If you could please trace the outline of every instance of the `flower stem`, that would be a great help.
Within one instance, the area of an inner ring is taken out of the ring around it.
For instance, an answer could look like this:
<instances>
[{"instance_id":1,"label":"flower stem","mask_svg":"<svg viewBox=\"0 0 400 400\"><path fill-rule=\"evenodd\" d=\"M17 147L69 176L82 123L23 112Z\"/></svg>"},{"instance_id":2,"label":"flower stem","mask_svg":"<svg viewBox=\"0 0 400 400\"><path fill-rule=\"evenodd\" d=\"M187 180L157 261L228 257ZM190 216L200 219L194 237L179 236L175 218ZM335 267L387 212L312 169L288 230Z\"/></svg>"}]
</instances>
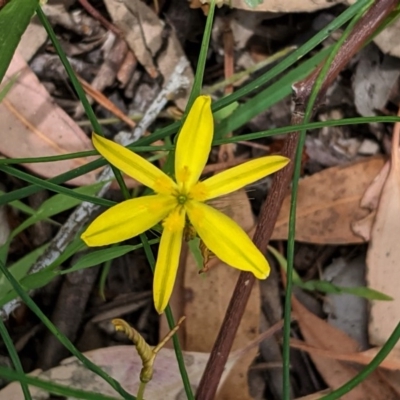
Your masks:
<instances>
[{"instance_id":1,"label":"flower stem","mask_svg":"<svg viewBox=\"0 0 400 400\"><path fill-rule=\"evenodd\" d=\"M172 338L175 352L182 380L186 394L188 400L194 400L194 397L189 379L184 362L183 353L179 341L178 337L175 333ZM152 251L147 237L145 233L140 235L140 236L147 259L154 274L155 266L155 260L154 255ZM176 325L174 319L170 306L168 305L165 310L165 313L169 327L172 331Z\"/></svg>"},{"instance_id":2,"label":"flower stem","mask_svg":"<svg viewBox=\"0 0 400 400\"><path fill-rule=\"evenodd\" d=\"M140 382L140 384L136 397L137 400L143 400L143 397L146 386L146 383L142 382Z\"/></svg>"}]
</instances>

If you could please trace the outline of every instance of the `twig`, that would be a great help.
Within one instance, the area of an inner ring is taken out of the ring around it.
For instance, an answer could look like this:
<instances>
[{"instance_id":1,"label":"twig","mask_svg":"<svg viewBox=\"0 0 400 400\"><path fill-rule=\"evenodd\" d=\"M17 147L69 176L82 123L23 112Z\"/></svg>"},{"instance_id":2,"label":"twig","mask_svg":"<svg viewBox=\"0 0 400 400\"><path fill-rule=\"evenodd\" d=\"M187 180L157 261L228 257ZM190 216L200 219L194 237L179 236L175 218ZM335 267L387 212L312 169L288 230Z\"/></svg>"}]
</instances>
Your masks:
<instances>
[{"instance_id":1,"label":"twig","mask_svg":"<svg viewBox=\"0 0 400 400\"><path fill-rule=\"evenodd\" d=\"M84 202L76 208L51 242L42 256L34 263L30 269L29 274L37 272L45 268L54 262L59 257L76 234L97 210L98 206L88 202ZM187 58L181 58L177 64L175 69L168 82L152 103L141 121L134 130L133 132L125 133L119 135L119 141L122 145L126 146L138 140L165 106L171 95L180 88L188 83L182 74L188 63ZM98 198L104 196L111 184L110 180L114 177L111 167L107 166L101 173L96 181L101 182L107 182L97 194ZM20 304L20 299L18 298L5 304L0 310L0 317L6 319Z\"/></svg>"},{"instance_id":2,"label":"twig","mask_svg":"<svg viewBox=\"0 0 400 400\"><path fill-rule=\"evenodd\" d=\"M219 383L235 336L255 280L253 274L246 272L241 272L223 322L206 367L196 395L196 400L213 400ZM318 101L322 99L328 87L351 58L363 45L397 4L397 0L377 0L355 27L353 31L338 53L327 74L323 85L319 94ZM293 162L289 166L275 174L270 192L262 208L260 217L254 237L254 242L261 251L265 252L284 198L287 192L293 171ZM306 104L320 69L318 68L308 77L294 86L295 94L294 100L295 110L292 116L292 125L300 124L303 119ZM299 134L296 132L288 135L281 153L293 160Z\"/></svg>"},{"instance_id":3,"label":"twig","mask_svg":"<svg viewBox=\"0 0 400 400\"><path fill-rule=\"evenodd\" d=\"M93 7L88 1L89 0L79 0L79 1L82 6L93 18L97 20L107 29L108 29L117 35L122 38L123 36L123 32L104 17L102 16L100 12Z\"/></svg>"}]
</instances>

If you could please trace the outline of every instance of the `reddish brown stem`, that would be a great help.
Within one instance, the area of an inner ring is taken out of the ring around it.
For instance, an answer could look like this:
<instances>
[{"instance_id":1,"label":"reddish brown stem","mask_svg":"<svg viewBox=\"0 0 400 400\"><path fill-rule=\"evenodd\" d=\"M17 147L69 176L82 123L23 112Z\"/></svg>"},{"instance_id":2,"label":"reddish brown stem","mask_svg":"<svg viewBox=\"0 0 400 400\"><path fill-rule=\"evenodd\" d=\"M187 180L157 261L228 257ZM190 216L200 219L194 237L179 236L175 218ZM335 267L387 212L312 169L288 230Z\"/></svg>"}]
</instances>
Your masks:
<instances>
[{"instance_id":1,"label":"reddish brown stem","mask_svg":"<svg viewBox=\"0 0 400 400\"><path fill-rule=\"evenodd\" d=\"M210 356L196 395L196 400L213 400L239 325L254 283L255 278L251 273L241 272L222 325ZM363 45L377 29L382 22L397 5L397 0L377 0L373 6L368 10L355 27L352 33L342 46L334 60L327 74L318 99L319 101L328 87L351 58ZM284 169L275 174L270 192L262 208L258 225L254 237L254 242L261 251L265 252L284 198L287 192L293 170L293 161ZM304 109L320 69L320 67L305 79L294 86L295 92L294 102L297 110L292 115L292 124L298 124L303 121ZM282 153L293 160L298 140L298 132L287 135Z\"/></svg>"},{"instance_id":2,"label":"reddish brown stem","mask_svg":"<svg viewBox=\"0 0 400 400\"><path fill-rule=\"evenodd\" d=\"M90 4L88 0L79 0L79 1L82 6L93 18L97 20L107 29L108 29L116 34L117 36L122 37L123 35L121 31L109 21L97 10Z\"/></svg>"}]
</instances>

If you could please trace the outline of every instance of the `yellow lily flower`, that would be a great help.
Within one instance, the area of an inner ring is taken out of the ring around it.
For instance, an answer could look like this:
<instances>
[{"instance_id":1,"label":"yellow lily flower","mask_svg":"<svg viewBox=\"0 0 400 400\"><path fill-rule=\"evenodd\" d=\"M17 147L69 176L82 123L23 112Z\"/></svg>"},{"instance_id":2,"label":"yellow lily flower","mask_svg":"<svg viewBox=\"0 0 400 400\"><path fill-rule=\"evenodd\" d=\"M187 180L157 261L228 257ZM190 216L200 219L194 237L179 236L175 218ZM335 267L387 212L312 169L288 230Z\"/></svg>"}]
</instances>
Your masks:
<instances>
[{"instance_id":1,"label":"yellow lily flower","mask_svg":"<svg viewBox=\"0 0 400 400\"><path fill-rule=\"evenodd\" d=\"M251 272L259 279L265 279L269 274L270 268L266 259L239 225L220 211L205 203L209 200L233 192L282 168L290 161L283 156L269 156L255 159L217 174L203 181L198 181L209 157L213 135L213 118L211 110L211 97L201 96L195 100L178 137L175 155L175 181L148 161L121 145L94 134L92 139L95 148L113 165L125 173L153 190L156 194L127 200L110 208L93 221L81 237L88 246L101 246L124 241L140 234L162 221L163 227L155 270L153 289L155 308L160 314L164 311L172 292L176 276L186 220L187 218L208 249L224 262L233 267Z\"/></svg>"}]
</instances>

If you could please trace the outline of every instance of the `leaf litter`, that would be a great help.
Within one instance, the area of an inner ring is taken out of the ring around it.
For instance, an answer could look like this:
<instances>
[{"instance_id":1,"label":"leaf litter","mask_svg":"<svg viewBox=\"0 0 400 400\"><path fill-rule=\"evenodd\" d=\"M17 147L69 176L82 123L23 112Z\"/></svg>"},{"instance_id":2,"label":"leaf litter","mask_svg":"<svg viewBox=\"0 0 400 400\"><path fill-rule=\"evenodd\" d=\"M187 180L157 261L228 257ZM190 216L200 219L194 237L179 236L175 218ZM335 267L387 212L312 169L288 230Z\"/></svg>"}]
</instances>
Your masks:
<instances>
[{"instance_id":1,"label":"leaf litter","mask_svg":"<svg viewBox=\"0 0 400 400\"><path fill-rule=\"evenodd\" d=\"M382 260L386 243L376 239L381 206L376 214L368 214L377 204L389 168L382 156L364 157L384 148L383 126L378 125L359 132L343 129L339 140L337 130L325 130L330 146L345 152L345 163L338 157L331 162L331 168L323 169L328 163L328 153L322 147L314 146L315 152L305 156L304 169L306 177L300 183L296 237L299 248L304 248L302 242L317 244L322 248L337 246L333 253L335 257L360 252L360 245L372 237L368 257L368 285L385 293L393 295L388 285L392 275L388 272L382 281ZM105 84L94 81L95 85L122 115L145 109L153 93L159 92L160 80L166 80L178 57L185 54L190 59L195 36L201 32L200 14L194 14L186 20L198 22L189 24L189 29L176 29L174 24L179 20L166 3L161 5L162 12L158 14L149 6L142 2L128 3L108 0L104 3L113 22L122 31L135 60L125 54L125 46L119 45L121 37L113 41L104 39L112 47L117 65L110 72L111 79ZM211 259L211 268L205 276L198 276L198 268L190 253L181 259L186 268L181 268L180 287L176 288L173 308L177 316L185 314L188 318L180 333L190 374L195 370L193 384L198 383L213 342L222 320L236 279L235 271L227 268L216 259ZM307 27L308 22L317 24L338 14L335 8L312 14L304 14L300 24L293 25L292 18L299 22L298 14L287 14L291 12L312 11L318 8L332 6L331 2L264 2L254 10L247 9L249 2L238 0L232 13L235 48L234 60L235 67L252 65L255 59L264 59L282 45L298 44L298 37L315 31L315 27ZM354 376L360 368L353 363L364 364L372 359L379 347L360 352L360 343L309 312L294 300L293 305L304 342L293 340L292 345L309 353L322 378L308 378L314 374L308 363L300 364L305 357L297 352L293 355L293 375L298 374L301 381L314 380L306 392L302 387L293 385L295 396L315 392L321 393L321 389L328 386L332 389ZM266 310L273 304L281 304L281 288L277 277L276 282L277 288L268 300L264 295L260 303L258 287L254 290L237 337L235 349L230 358L229 370L217 398L224 399L281 398L273 392L274 384L264 376L272 376L279 382L280 358L265 359L267 371L262 371L263 385L257 396L253 395L255 386L248 382L247 374L257 353L256 346L242 354L237 362L232 361L247 344L257 336L261 320L271 317ZM96 314L99 305L106 305L121 295L132 295L132 290L148 294L150 277L141 253L135 258L126 255L113 262L105 288L106 303L100 299L96 288L91 295L88 306L92 317ZM102 43L103 39L94 38L92 43L80 43L74 47L79 29L84 26L71 24L74 18L66 5L57 16L52 17L63 30L63 37L70 57L80 54L82 65L87 67L84 78L90 82L94 75L98 74L103 61L94 55L98 48L94 43ZM396 384L399 355L393 351L382 367L355 391L345 397L350 399L365 398L395 398ZM184 397L178 371L172 351L164 348L159 357L159 373L152 383L155 388L150 398L166 398L164 393L170 389L167 382L173 381L172 398ZM151 309L150 301L146 297L136 304L122 305L117 309L106 311L115 317L118 312L126 313L127 318L141 330L150 341L155 342L158 335L157 324ZM139 368L132 346L101 349L90 353L105 369L112 368L112 358L118 362L120 353L123 366L131 368L128 373L121 366L119 378L122 384L132 385L135 368ZM338 114L342 117L354 116L352 96L343 95L351 86L346 79L346 74L354 74L351 66L333 86L332 93L327 97L328 120ZM45 131L39 124L34 127L44 135L30 147L40 149L44 141L49 148L59 147L54 154L89 149L87 135L71 119L69 128L79 137L73 151L68 147L72 142L71 136L58 138L51 136L51 129ZM84 326L89 338L78 337L76 341L82 345L82 350L106 346L122 340L111 332L106 322L93 319L88 322L84 318L76 323ZM255 220L246 193L240 192L226 199L222 207L236 215L250 235L253 231ZM262 130L282 125L289 113L289 101L279 103L244 127L249 131ZM58 113L53 97L71 114L79 108L75 98L59 99L60 88L54 88L51 79L43 79L47 90L45 99L52 104L49 113ZM299 272L304 283L321 282L322 270L333 261L328 257L320 266L317 259L306 253L309 258L302 263L308 268ZM216 37L224 31L220 28L215 31L209 62L213 65L206 77L212 85L221 75L221 41ZM233 164L242 158L254 157L267 148L279 148L279 139L259 140L261 149L249 148L239 145L234 152L235 159L228 162ZM28 334L21 342L21 354L28 371L34 369L35 347ZM289 200L289 195L280 214L274 234L276 240L286 240ZM392 102L397 93L387 94L391 81L382 76L385 86L385 96L391 96L387 100L381 97L368 104L367 112L379 113L390 111L381 109L383 103ZM270 182L262 182L249 193L254 211L258 209L257 192L264 198ZM80 369L74 361L67 361L60 369L70 365L70 370L49 370L46 376L62 374L64 380ZM100 117L112 117L105 102L100 103L100 93L92 92L99 104L93 104ZM47 305L58 297L57 288L52 287L37 295ZM357 150L364 141L364 133L368 131L368 142L376 150L360 154ZM108 137L134 123L111 125L105 129ZM353 230L359 219L368 218L369 224L365 225L362 237ZM319 296L323 287L313 286L313 299L321 307ZM42 171L34 170L35 174L46 176L57 172L45 165ZM184 108L187 92L182 92L176 103L180 108ZM175 6L186 18L189 9L186 4ZM96 62L89 62L84 51L90 48L95 49L91 56ZM369 189L372 181L375 186L372 198L365 200ZM378 302L371 307L374 316L374 306L390 306L390 302ZM279 319L281 308L277 305L272 319ZM21 324L29 327L29 318L19 316ZM272 19L269 11L287 13ZM225 26L225 16L218 15L217 20ZM186 72L190 81L194 76L190 67ZM12 123L20 126L22 118L16 117ZM316 142L316 136L309 133L310 143ZM213 155L208 168L209 172L213 171ZM375 67L378 74L384 68L380 64ZM379 171L383 171L377 182L373 180ZM123 66L125 70L123 79L119 79ZM380 280L373 283L374 272ZM268 370L274 369L275 375L268 375ZM276 333L275 342L279 343L280 335ZM166 113L163 118L171 119L171 114ZM33 86L40 94L43 88ZM117 7L123 8L123 12L117 13ZM373 54L381 56L375 47ZM71 169L75 159L65 169ZM30 71L25 64L21 70ZM394 54L396 47L387 50ZM317 314L326 317L320 309ZM268 352L262 351L263 355L271 356ZM387 337L389 329L381 336ZM356 100L362 103L362 95ZM162 322L161 332L166 328ZM375 217L375 226L370 230ZM294 42L286 38L295 37ZM30 153L26 156L33 156L37 153ZM390 206L396 206L387 199ZM390 375L383 368L390 369ZM41 150L40 155L48 155ZM383 220L385 230L387 220ZM283 242L277 244L284 248ZM365 72L370 72L368 65ZM324 118L323 112L318 117ZM118 194L112 193L118 199ZM351 268L351 262L346 267Z\"/></svg>"}]
</instances>

